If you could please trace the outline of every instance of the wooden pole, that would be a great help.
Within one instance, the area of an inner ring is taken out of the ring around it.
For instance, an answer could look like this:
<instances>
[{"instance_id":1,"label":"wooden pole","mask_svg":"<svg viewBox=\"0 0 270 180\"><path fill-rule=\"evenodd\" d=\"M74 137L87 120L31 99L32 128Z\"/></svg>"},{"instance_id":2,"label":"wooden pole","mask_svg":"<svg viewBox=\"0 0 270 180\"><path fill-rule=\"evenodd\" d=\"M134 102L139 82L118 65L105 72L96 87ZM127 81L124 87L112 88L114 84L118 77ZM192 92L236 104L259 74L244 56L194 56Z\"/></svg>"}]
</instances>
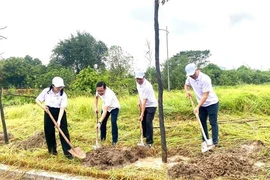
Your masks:
<instances>
[{"instance_id":1,"label":"wooden pole","mask_svg":"<svg viewBox=\"0 0 270 180\"><path fill-rule=\"evenodd\" d=\"M1 118L3 129L5 141L6 145L7 144L9 143L7 131L5 120L3 107L2 102L2 89L0 89L0 108Z\"/></svg>"}]
</instances>

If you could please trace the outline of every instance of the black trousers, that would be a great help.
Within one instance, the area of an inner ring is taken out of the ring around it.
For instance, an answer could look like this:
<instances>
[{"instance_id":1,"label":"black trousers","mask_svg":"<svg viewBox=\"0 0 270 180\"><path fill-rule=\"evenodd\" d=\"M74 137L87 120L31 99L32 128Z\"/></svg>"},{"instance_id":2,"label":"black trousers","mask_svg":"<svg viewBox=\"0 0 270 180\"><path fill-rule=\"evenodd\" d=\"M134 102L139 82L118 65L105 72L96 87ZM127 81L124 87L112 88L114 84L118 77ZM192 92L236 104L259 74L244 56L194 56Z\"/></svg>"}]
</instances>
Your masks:
<instances>
[{"instance_id":1,"label":"black trousers","mask_svg":"<svg viewBox=\"0 0 270 180\"><path fill-rule=\"evenodd\" d=\"M45 111L44 116L44 129L46 141L49 153L53 153L57 152L57 147L55 135L55 126L53 122L47 113ZM69 132L67 127L67 123L66 112L64 112L61 122L60 127L63 132L67 138L69 141L70 139ZM72 155L67 151L71 149L71 148L67 142L65 140L59 132L60 140L62 145L62 149L64 153L64 155L68 156ZM49 108L50 111L55 120L57 121L60 110L59 108Z\"/></svg>"},{"instance_id":2,"label":"black trousers","mask_svg":"<svg viewBox=\"0 0 270 180\"><path fill-rule=\"evenodd\" d=\"M119 110L117 107L115 110L114 108L111 112L107 112L106 116L102 122L100 130L100 134L101 140L106 140L106 129L107 121L110 115L111 115L111 120L112 136L112 141L113 143L117 143L118 139L118 131L117 120L119 112ZM103 111L102 112L103 114Z\"/></svg>"},{"instance_id":3,"label":"black trousers","mask_svg":"<svg viewBox=\"0 0 270 180\"><path fill-rule=\"evenodd\" d=\"M153 120L155 115L156 109L156 107L146 107L145 110L143 119L142 123L143 131L143 137L147 138L146 139L146 143L149 144L153 144Z\"/></svg>"}]
</instances>

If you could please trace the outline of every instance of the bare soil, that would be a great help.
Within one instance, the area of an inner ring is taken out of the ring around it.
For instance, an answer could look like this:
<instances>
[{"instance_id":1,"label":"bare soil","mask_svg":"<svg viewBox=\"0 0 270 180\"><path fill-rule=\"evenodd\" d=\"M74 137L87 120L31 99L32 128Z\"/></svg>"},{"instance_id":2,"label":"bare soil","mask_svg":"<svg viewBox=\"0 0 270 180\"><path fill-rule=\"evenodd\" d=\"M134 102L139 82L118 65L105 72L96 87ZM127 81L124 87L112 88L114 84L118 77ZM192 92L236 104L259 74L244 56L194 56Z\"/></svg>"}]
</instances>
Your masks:
<instances>
[{"instance_id":1,"label":"bare soil","mask_svg":"<svg viewBox=\"0 0 270 180\"><path fill-rule=\"evenodd\" d=\"M247 142L247 144L243 144L233 149L228 150L224 150L218 151L216 148L212 151L204 153L199 157L191 158L187 161L179 160L174 161L174 165L168 169L168 175L173 178L196 179L213 179L219 177L225 177L233 179L241 179L246 177L255 176L260 172L259 168L254 165L257 161L255 154L260 152L264 146L261 141L254 141L252 142Z\"/></svg>"},{"instance_id":2,"label":"bare soil","mask_svg":"<svg viewBox=\"0 0 270 180\"><path fill-rule=\"evenodd\" d=\"M3 132L0 132L0 144L4 144L5 142L5 137ZM14 138L13 137L13 135L9 133L7 133L8 139Z\"/></svg>"},{"instance_id":3,"label":"bare soil","mask_svg":"<svg viewBox=\"0 0 270 180\"><path fill-rule=\"evenodd\" d=\"M38 132L31 136L27 139L23 141L15 143L15 147L24 149L25 150L33 149L36 148L40 148L46 143L45 139L45 135L43 131L39 131L41 132Z\"/></svg>"},{"instance_id":4,"label":"bare soil","mask_svg":"<svg viewBox=\"0 0 270 180\"><path fill-rule=\"evenodd\" d=\"M123 148L107 147L103 147L92 151L88 153L86 159L84 159L83 164L87 166L94 166L98 167L102 169L108 169L112 167L122 167L125 165L136 162L137 161L141 158L145 158L150 156L154 156L156 153L155 154L155 149L146 147L141 147Z\"/></svg>"},{"instance_id":5,"label":"bare soil","mask_svg":"<svg viewBox=\"0 0 270 180\"><path fill-rule=\"evenodd\" d=\"M174 149L168 154L168 163L163 166L160 160L160 150L158 150L154 147L142 147L138 146L134 147L115 147L107 146L88 152L86 157L82 162L83 165L91 167L96 167L103 170L114 168L132 167L145 166L146 163L146 168L152 168L156 167L161 168L167 167L168 171L168 177L172 179L178 178L185 179L212 179L222 177L229 179L243 179L257 177L262 171L264 167L269 165L268 159L270 158L270 155L264 152L269 151L269 148L264 146L263 142L259 141L248 141L239 144L233 148L214 147L214 149L204 153L193 154L182 147ZM24 141L16 143L16 147L25 149L25 150L42 147L45 143L44 132L38 132ZM0 140L4 140L3 136Z\"/></svg>"}]
</instances>

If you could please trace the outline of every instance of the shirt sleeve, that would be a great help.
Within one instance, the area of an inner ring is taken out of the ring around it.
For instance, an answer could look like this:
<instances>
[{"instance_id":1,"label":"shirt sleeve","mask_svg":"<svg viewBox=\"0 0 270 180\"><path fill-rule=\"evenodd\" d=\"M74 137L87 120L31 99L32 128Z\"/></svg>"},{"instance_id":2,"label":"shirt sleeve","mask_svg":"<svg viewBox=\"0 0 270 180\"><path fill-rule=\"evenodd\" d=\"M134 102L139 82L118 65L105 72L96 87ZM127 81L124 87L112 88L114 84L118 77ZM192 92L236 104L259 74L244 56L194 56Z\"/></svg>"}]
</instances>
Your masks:
<instances>
[{"instance_id":1,"label":"shirt sleeve","mask_svg":"<svg viewBox=\"0 0 270 180\"><path fill-rule=\"evenodd\" d=\"M44 89L38 96L36 99L37 100L41 101L39 102L44 102L45 100L45 96L47 92L46 93L47 89Z\"/></svg>"},{"instance_id":2,"label":"shirt sleeve","mask_svg":"<svg viewBox=\"0 0 270 180\"><path fill-rule=\"evenodd\" d=\"M203 93L207 92L211 92L209 91L213 88L212 87L210 76L209 78L208 76L204 79L202 89Z\"/></svg>"},{"instance_id":3,"label":"shirt sleeve","mask_svg":"<svg viewBox=\"0 0 270 180\"><path fill-rule=\"evenodd\" d=\"M188 77L185 82L185 86L186 85L190 86L190 83Z\"/></svg>"},{"instance_id":4,"label":"shirt sleeve","mask_svg":"<svg viewBox=\"0 0 270 180\"><path fill-rule=\"evenodd\" d=\"M113 94L111 93L109 94L107 94L106 97L104 101L104 106L106 106L110 107L110 106L112 103L113 98Z\"/></svg>"},{"instance_id":5,"label":"shirt sleeve","mask_svg":"<svg viewBox=\"0 0 270 180\"><path fill-rule=\"evenodd\" d=\"M152 94L152 92L151 88L145 88L143 92L142 93L142 99L150 99Z\"/></svg>"}]
</instances>

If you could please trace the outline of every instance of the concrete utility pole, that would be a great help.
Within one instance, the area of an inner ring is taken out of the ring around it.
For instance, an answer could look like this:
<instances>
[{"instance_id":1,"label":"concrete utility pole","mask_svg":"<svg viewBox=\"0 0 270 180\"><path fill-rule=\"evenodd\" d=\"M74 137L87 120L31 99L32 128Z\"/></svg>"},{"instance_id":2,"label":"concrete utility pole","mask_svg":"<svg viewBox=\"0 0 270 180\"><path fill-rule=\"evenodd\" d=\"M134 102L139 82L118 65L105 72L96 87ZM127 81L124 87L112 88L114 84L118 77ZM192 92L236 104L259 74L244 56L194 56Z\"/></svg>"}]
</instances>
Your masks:
<instances>
[{"instance_id":1,"label":"concrete utility pole","mask_svg":"<svg viewBox=\"0 0 270 180\"><path fill-rule=\"evenodd\" d=\"M168 49L168 36L169 32L167 28L167 27L166 25L166 29L160 29L158 30L162 30L166 32L166 41L167 55L167 61L169 60ZM170 75L169 71L170 67L169 66L169 62L167 62L167 70L168 82L168 91L170 91Z\"/></svg>"}]
</instances>

